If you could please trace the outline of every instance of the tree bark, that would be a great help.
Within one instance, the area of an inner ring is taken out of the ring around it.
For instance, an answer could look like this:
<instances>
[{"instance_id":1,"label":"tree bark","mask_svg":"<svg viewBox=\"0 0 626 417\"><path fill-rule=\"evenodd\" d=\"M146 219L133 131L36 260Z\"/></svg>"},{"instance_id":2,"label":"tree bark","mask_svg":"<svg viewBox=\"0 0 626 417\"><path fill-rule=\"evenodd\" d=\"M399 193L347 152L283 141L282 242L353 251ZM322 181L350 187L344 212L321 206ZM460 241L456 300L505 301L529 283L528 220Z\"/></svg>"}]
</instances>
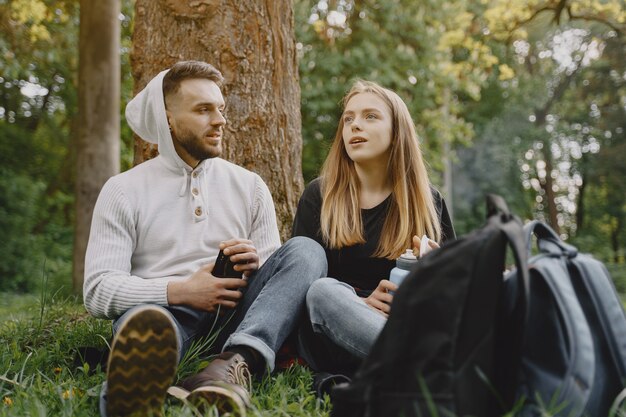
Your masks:
<instances>
[{"instance_id":1,"label":"tree bark","mask_svg":"<svg viewBox=\"0 0 626 417\"><path fill-rule=\"evenodd\" d=\"M78 98L79 105L76 147L76 213L73 260L73 290L79 294L82 290L84 275L84 259L89 233L93 209L102 186L107 179L120 171L120 143L119 108L120 86L120 25L119 21L120 5L118 0L101 1L81 0L80 5Z\"/></svg>"},{"instance_id":2,"label":"tree bark","mask_svg":"<svg viewBox=\"0 0 626 417\"><path fill-rule=\"evenodd\" d=\"M156 0L136 0L136 6L131 61L136 93L155 75L180 60L203 60L216 66L224 74L225 81L222 89L226 102L223 158L256 172L264 179L272 193L276 207L278 223L283 240L288 238L297 203L303 188L301 165L302 140L301 135L300 96L295 47L293 8L291 0ZM155 147L136 138L134 163L138 164L156 155Z\"/></svg>"}]
</instances>

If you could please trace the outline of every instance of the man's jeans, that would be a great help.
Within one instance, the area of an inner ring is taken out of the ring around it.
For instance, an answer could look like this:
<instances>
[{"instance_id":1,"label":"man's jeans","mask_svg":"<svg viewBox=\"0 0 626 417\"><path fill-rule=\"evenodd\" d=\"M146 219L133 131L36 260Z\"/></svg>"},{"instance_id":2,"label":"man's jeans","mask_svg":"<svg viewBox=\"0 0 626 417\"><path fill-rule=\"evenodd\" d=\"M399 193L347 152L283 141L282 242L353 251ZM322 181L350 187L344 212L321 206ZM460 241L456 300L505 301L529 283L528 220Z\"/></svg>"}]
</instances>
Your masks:
<instances>
[{"instance_id":1,"label":"man's jeans","mask_svg":"<svg viewBox=\"0 0 626 417\"><path fill-rule=\"evenodd\" d=\"M184 357L192 342L216 329L222 328L212 349L216 351L227 351L229 347L240 345L254 348L265 360L267 368L271 373L274 367L276 353L292 330L296 327L304 310L306 294L312 283L327 274L327 263L324 250L317 242L305 237L293 237L273 253L257 272L248 278L248 286L243 290L244 295L236 309L221 315L199 311L183 306L170 306L165 308L176 324L179 341L179 360ZM113 322L114 335L132 309ZM106 389L102 389L100 409L102 416L106 401Z\"/></svg>"},{"instance_id":2,"label":"man's jeans","mask_svg":"<svg viewBox=\"0 0 626 417\"><path fill-rule=\"evenodd\" d=\"M315 371L322 371L334 373L352 374L371 349L386 322L386 318L367 305L356 293L354 289L349 285L332 278L323 278L314 282L309 289L306 298L306 304L308 320L304 320L298 332L298 345L299 353Z\"/></svg>"}]
</instances>

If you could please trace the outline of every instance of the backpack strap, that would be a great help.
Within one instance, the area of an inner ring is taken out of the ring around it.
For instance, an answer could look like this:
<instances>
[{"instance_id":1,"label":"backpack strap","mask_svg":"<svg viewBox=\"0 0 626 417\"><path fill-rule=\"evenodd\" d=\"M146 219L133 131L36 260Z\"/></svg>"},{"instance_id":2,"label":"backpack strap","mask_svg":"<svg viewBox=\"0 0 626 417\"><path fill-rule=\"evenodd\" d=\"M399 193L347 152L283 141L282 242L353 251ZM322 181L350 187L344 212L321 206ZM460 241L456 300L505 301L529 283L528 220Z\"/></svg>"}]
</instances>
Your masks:
<instances>
[{"instance_id":1,"label":"backpack strap","mask_svg":"<svg viewBox=\"0 0 626 417\"><path fill-rule=\"evenodd\" d=\"M577 248L562 241L553 229L543 222L537 220L533 220L524 226L525 240L527 245L526 250L529 257L532 253L532 239L533 233L537 238L540 251L556 254L561 254L569 258L575 257L578 253Z\"/></svg>"},{"instance_id":2,"label":"backpack strap","mask_svg":"<svg viewBox=\"0 0 626 417\"><path fill-rule=\"evenodd\" d=\"M505 201L501 196L494 194L486 194L487 212L487 218L500 214L511 217L511 214L509 208Z\"/></svg>"},{"instance_id":3,"label":"backpack strap","mask_svg":"<svg viewBox=\"0 0 626 417\"><path fill-rule=\"evenodd\" d=\"M499 309L501 313L497 320L497 349L495 353L496 369L495 382L504 407L498 411L495 407L493 415L508 411L511 407L515 398L517 376L521 366L524 331L528 322L529 282L529 273L527 263L527 254L524 235L521 221L515 216L511 214L504 200L499 195L487 194L487 210L489 217L488 221L495 224L505 235L512 250L516 264L515 279L511 281L507 291L511 291L511 297L502 294Z\"/></svg>"},{"instance_id":4,"label":"backpack strap","mask_svg":"<svg viewBox=\"0 0 626 417\"><path fill-rule=\"evenodd\" d=\"M527 256L529 252L526 248L526 242L530 240L522 233L521 222L518 217L511 214L503 198L494 194L487 194L487 210L489 219L497 219L501 222L499 227L505 234L508 240L512 250L516 264L517 272L520 277L522 285L521 291L517 291L518 301L522 306L526 305L529 288L529 279L527 263ZM525 319L519 324L524 325Z\"/></svg>"}]
</instances>

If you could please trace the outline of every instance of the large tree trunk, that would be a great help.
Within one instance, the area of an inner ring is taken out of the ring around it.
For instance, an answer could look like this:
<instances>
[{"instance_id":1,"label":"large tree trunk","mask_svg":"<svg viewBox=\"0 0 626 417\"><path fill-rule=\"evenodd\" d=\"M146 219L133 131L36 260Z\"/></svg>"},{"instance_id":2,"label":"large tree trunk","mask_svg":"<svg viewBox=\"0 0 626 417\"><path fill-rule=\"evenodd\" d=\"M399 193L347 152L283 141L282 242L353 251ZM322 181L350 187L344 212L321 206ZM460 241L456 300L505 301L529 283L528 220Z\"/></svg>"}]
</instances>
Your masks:
<instances>
[{"instance_id":1,"label":"large tree trunk","mask_svg":"<svg viewBox=\"0 0 626 417\"><path fill-rule=\"evenodd\" d=\"M303 187L301 168L301 138L300 93L295 48L293 8L291 0L206 0L202 1L180 0L137 0L131 61L136 91L140 90L155 74L180 60L203 60L214 65L223 73L225 80L222 90L227 104L226 115L227 122L224 133L224 158L259 174L269 186L275 202L278 222L283 240L288 237L297 202ZM135 165L156 155L154 147L136 138L135 147Z\"/></svg>"},{"instance_id":2,"label":"large tree trunk","mask_svg":"<svg viewBox=\"0 0 626 417\"><path fill-rule=\"evenodd\" d=\"M82 290L84 274L84 259L94 205L103 184L111 176L119 172L120 166L120 133L119 120L120 72L119 48L120 44L119 0L101 1L81 0L80 5L79 61L78 92L79 107L76 157L77 161L76 184L76 214L73 259L73 290L79 294Z\"/></svg>"}]
</instances>

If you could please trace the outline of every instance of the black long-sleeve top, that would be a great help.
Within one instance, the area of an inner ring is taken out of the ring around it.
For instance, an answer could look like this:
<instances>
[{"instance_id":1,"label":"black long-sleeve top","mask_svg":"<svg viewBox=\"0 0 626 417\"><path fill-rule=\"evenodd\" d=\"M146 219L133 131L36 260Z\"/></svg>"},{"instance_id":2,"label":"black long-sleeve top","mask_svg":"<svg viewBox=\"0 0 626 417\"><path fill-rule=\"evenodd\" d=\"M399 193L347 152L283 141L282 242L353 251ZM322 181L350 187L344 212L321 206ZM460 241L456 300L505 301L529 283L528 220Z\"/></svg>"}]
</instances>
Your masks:
<instances>
[{"instance_id":1,"label":"black long-sleeve top","mask_svg":"<svg viewBox=\"0 0 626 417\"><path fill-rule=\"evenodd\" d=\"M391 195L378 205L369 209L361 209L365 243L337 249L330 249L323 241L320 228L320 217L322 202L319 177L308 185L300 199L294 221L292 232L292 236L305 236L314 239L324 247L328 262L328 276L347 283L360 291L360 295L366 295L375 289L380 280L389 278L390 271L395 265L395 261L382 258L371 257L377 248L391 200ZM436 189L432 188L435 207L441 224L442 234L441 243L456 237L452 224L444 199Z\"/></svg>"}]
</instances>

